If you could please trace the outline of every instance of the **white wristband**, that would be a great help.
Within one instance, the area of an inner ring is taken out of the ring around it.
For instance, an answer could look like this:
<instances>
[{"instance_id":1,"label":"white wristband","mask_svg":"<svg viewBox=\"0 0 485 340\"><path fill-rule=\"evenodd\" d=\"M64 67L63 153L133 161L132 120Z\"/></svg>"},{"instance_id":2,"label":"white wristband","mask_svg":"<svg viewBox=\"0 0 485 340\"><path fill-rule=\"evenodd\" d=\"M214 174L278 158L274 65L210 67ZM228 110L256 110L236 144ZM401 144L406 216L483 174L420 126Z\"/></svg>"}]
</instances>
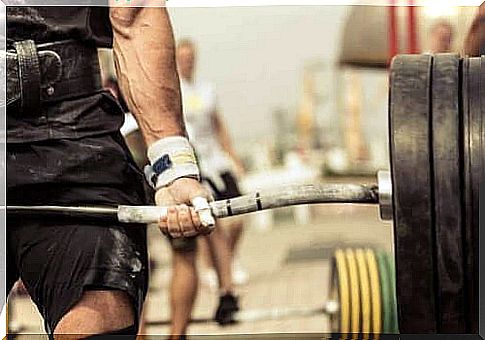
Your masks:
<instances>
[{"instance_id":1,"label":"white wristband","mask_svg":"<svg viewBox=\"0 0 485 340\"><path fill-rule=\"evenodd\" d=\"M149 160L153 171L157 176L156 183L152 183L156 189L170 185L174 181L179 178L186 177L200 178L200 172L197 163L194 151L187 138L179 136L171 136L159 140L148 147L147 154Z\"/></svg>"}]
</instances>

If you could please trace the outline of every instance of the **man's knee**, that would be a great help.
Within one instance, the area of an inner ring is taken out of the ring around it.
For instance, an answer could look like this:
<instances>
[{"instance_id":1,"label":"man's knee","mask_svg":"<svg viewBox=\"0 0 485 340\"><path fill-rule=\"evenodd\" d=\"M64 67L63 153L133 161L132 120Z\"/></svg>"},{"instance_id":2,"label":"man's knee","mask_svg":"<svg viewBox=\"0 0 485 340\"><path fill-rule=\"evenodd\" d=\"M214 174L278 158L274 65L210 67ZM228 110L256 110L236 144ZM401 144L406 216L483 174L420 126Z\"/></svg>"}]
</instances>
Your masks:
<instances>
[{"instance_id":1,"label":"man's knee","mask_svg":"<svg viewBox=\"0 0 485 340\"><path fill-rule=\"evenodd\" d=\"M133 302L127 293L119 290L86 290L79 301L65 314L56 327L54 332L55 338L63 338L62 334L82 334L87 336L119 331L134 327L136 318Z\"/></svg>"}]
</instances>

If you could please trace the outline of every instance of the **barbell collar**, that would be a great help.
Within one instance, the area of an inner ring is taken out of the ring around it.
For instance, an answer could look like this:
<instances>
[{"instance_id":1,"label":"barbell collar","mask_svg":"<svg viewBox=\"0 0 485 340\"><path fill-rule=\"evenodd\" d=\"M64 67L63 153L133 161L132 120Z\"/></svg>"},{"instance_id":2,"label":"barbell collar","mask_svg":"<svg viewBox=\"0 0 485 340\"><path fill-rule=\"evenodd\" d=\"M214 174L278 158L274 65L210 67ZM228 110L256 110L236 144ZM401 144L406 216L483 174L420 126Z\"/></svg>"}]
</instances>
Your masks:
<instances>
[{"instance_id":1,"label":"barbell collar","mask_svg":"<svg viewBox=\"0 0 485 340\"><path fill-rule=\"evenodd\" d=\"M377 175L379 192L379 209L380 217L382 221L393 221L392 191L392 184L390 171L380 170Z\"/></svg>"}]
</instances>

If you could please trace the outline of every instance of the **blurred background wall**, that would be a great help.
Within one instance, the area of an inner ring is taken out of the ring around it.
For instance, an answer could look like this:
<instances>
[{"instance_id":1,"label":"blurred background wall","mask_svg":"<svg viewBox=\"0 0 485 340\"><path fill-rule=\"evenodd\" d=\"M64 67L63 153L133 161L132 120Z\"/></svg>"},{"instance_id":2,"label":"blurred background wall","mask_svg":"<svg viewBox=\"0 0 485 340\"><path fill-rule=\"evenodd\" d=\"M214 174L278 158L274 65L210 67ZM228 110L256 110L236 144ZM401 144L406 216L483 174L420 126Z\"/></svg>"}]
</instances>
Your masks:
<instances>
[{"instance_id":1,"label":"blurred background wall","mask_svg":"<svg viewBox=\"0 0 485 340\"><path fill-rule=\"evenodd\" d=\"M228 126L238 146L249 141L265 139L274 134L273 117L274 111L281 108L287 111L287 118L294 117L302 92L302 78L305 65L309 59L320 59L329 64L333 63L338 53L340 42L340 33L349 7L339 6L298 7L294 6L273 6L267 7L173 8L169 8L176 37L191 37L198 43L199 57L198 76L214 82L217 87L221 111L228 122Z\"/></svg>"},{"instance_id":2,"label":"blurred background wall","mask_svg":"<svg viewBox=\"0 0 485 340\"><path fill-rule=\"evenodd\" d=\"M389 6L271 6L194 8L190 7L175 7L180 0L170 0L170 13L176 39L191 38L198 44L197 77L213 82L217 90L220 110L235 146L250 171L282 165L289 154L297 153L321 173L372 174L375 170L388 167L387 104L388 89L387 78L387 67L389 60L390 35ZM435 0L427 2L428 6L414 8L417 53L429 52L431 48L432 28L437 22L446 21L454 28L451 51L459 53L476 8L455 6L446 1ZM397 53L409 53L409 7L397 7L395 11L397 32Z\"/></svg>"}]
</instances>

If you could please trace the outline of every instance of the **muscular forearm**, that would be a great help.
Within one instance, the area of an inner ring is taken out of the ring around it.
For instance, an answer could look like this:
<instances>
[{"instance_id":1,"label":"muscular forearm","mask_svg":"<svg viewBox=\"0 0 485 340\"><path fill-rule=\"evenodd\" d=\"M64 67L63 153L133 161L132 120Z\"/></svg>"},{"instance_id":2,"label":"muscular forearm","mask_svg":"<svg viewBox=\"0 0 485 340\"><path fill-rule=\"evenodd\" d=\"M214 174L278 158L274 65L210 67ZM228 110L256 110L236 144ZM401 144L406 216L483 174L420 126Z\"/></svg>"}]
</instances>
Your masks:
<instances>
[{"instance_id":1,"label":"muscular forearm","mask_svg":"<svg viewBox=\"0 0 485 340\"><path fill-rule=\"evenodd\" d=\"M211 214L208 202L210 195L198 180L199 172L193 150L187 139L178 136L186 136L182 113L180 87L175 61L175 45L170 22L165 7L113 7L118 5L116 0L110 0L110 17L114 36L113 47L116 71L122 93L130 110L135 116L148 147L147 154L151 167L150 181L156 189L155 201L158 206L168 206L167 215L160 219L159 227L164 234L169 234L173 237L189 237L212 231L215 221ZM150 0L134 0L126 2L132 5L151 5ZM163 0L158 0L153 5L163 6ZM195 206L189 209L188 204Z\"/></svg>"},{"instance_id":2,"label":"muscular forearm","mask_svg":"<svg viewBox=\"0 0 485 340\"><path fill-rule=\"evenodd\" d=\"M136 118L147 144L150 145L161 138L177 135L186 135L182 114L180 88L178 75L176 69L174 40L168 13L164 7L148 7L132 8L112 7L109 12L114 34L113 48L116 71L121 90L129 108Z\"/></svg>"}]
</instances>

